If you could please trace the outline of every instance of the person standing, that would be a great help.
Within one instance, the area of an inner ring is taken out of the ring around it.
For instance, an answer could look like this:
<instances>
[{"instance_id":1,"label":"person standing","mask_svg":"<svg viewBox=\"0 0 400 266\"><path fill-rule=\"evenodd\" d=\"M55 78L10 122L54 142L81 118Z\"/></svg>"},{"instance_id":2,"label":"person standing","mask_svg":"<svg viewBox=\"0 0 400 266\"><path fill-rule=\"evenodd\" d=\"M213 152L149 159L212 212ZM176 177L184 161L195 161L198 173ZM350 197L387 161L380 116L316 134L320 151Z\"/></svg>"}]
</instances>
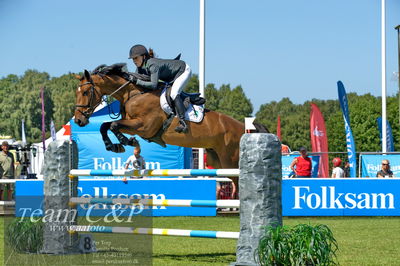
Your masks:
<instances>
[{"instance_id":1,"label":"person standing","mask_svg":"<svg viewBox=\"0 0 400 266\"><path fill-rule=\"evenodd\" d=\"M13 154L9 152L9 145L7 141L3 141L1 147L2 151L0 153L0 168L1 178L4 179L14 179L14 173L15 175L14 166L14 158ZM0 184L0 200L5 200L5 193L7 189L7 199L8 201L12 200L13 188L12 184Z\"/></svg>"},{"instance_id":2,"label":"person standing","mask_svg":"<svg viewBox=\"0 0 400 266\"><path fill-rule=\"evenodd\" d=\"M343 171L344 169L344 177L350 177L350 164L349 162L345 162L345 165Z\"/></svg>"},{"instance_id":3,"label":"person standing","mask_svg":"<svg viewBox=\"0 0 400 266\"><path fill-rule=\"evenodd\" d=\"M383 162L382 163L381 170L377 172L377 173L376 177L381 178L390 178L394 177L393 173L390 169L390 164L389 160L385 159L381 161Z\"/></svg>"},{"instance_id":4,"label":"person standing","mask_svg":"<svg viewBox=\"0 0 400 266\"><path fill-rule=\"evenodd\" d=\"M125 169L128 169L130 165L132 165L132 169L135 170L140 170L145 169L145 162L144 158L140 155L141 151L141 150L140 146L135 146L133 155L130 156L126 162L125 167Z\"/></svg>"},{"instance_id":5,"label":"person standing","mask_svg":"<svg viewBox=\"0 0 400 266\"><path fill-rule=\"evenodd\" d=\"M343 178L345 175L344 170L340 167L342 162L340 158L337 157L332 160L332 162L334 167L332 171L332 178Z\"/></svg>"},{"instance_id":6,"label":"person standing","mask_svg":"<svg viewBox=\"0 0 400 266\"><path fill-rule=\"evenodd\" d=\"M291 170L295 173L297 178L309 178L311 177L312 163L311 158L309 158L307 154L307 150L305 147L301 147L299 151L300 151L301 156L295 158L292 162L290 166Z\"/></svg>"},{"instance_id":7,"label":"person standing","mask_svg":"<svg viewBox=\"0 0 400 266\"><path fill-rule=\"evenodd\" d=\"M134 150L133 155L130 156L126 162L125 167L126 171L132 164L132 170L140 170L145 169L145 162L144 158L140 155L141 151L141 149L139 145L137 146L135 146ZM128 178L124 177L121 181L126 182ZM136 178L138 177L130 177L132 178ZM143 178L144 177L140 177L138 178Z\"/></svg>"}]
</instances>

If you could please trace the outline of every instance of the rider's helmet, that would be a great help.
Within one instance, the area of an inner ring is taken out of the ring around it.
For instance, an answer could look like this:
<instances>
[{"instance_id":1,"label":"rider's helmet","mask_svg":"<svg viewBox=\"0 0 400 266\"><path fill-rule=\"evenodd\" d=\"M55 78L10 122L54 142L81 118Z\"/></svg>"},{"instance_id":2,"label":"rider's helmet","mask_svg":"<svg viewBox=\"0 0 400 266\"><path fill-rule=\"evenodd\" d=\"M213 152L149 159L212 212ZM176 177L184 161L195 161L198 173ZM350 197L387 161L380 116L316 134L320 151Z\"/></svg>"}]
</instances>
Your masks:
<instances>
[{"instance_id":1,"label":"rider's helmet","mask_svg":"<svg viewBox=\"0 0 400 266\"><path fill-rule=\"evenodd\" d=\"M333 159L332 162L335 167L339 167L340 166L342 162L340 158L337 157Z\"/></svg>"},{"instance_id":2,"label":"rider's helmet","mask_svg":"<svg viewBox=\"0 0 400 266\"><path fill-rule=\"evenodd\" d=\"M147 55L149 54L147 48L146 50L145 46L139 44L131 47L129 54L129 59L133 59L134 57L143 55Z\"/></svg>"}]
</instances>

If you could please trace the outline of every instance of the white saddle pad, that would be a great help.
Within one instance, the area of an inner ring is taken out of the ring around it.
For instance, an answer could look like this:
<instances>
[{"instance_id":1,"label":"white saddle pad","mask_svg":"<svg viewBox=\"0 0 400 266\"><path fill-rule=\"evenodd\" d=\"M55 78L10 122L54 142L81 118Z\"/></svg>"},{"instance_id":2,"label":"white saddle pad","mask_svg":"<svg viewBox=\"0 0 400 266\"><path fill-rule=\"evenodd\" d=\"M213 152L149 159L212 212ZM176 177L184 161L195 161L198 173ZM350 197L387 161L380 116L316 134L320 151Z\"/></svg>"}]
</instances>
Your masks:
<instances>
[{"instance_id":1,"label":"white saddle pad","mask_svg":"<svg viewBox=\"0 0 400 266\"><path fill-rule=\"evenodd\" d=\"M194 105L190 104L185 113L185 120L193 122L198 123L202 121L204 116L204 105L198 106L200 105ZM160 105L163 110L168 114L172 114L173 112L166 99L166 89L163 89L162 93L160 97Z\"/></svg>"}]
</instances>

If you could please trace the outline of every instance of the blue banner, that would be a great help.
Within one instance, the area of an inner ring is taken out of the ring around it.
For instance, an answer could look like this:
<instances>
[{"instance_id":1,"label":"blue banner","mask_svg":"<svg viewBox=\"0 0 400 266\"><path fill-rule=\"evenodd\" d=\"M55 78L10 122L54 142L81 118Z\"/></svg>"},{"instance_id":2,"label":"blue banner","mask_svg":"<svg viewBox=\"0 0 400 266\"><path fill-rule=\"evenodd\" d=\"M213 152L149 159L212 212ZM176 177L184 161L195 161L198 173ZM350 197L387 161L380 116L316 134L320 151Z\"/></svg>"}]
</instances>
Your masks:
<instances>
[{"instance_id":1,"label":"blue banner","mask_svg":"<svg viewBox=\"0 0 400 266\"><path fill-rule=\"evenodd\" d=\"M349 115L348 102L344 86L342 82L338 81L337 83L338 87L338 91L339 101L343 114L345 125L346 137L346 141L348 156L348 158L350 166L350 177L356 177L356 151L355 144L352 132L350 126L350 120Z\"/></svg>"},{"instance_id":2,"label":"blue banner","mask_svg":"<svg viewBox=\"0 0 400 266\"><path fill-rule=\"evenodd\" d=\"M394 152L394 144L392 130L389 121L386 120L386 141L387 152ZM378 117L377 120L379 130L380 134L380 139L382 144L382 117Z\"/></svg>"},{"instance_id":3,"label":"blue banner","mask_svg":"<svg viewBox=\"0 0 400 266\"><path fill-rule=\"evenodd\" d=\"M216 181L211 179L187 180L189 179L175 180L166 178L164 179L140 179L130 180L126 183L121 181L109 180L80 180L78 186L78 197L120 198L147 198L151 197L158 200L172 199L211 200L216 200ZM41 214L38 210L42 210L44 197L43 194L43 180L37 180L33 181L16 181L16 216L26 216L32 214ZM153 216L216 216L216 208L184 207L175 207L155 206L151 207L150 214ZM111 211L112 206L105 207L101 205L90 210L90 216L101 216L108 215ZM78 215L86 215L89 208L88 205L81 204L78 208ZM125 210L133 206L124 206L126 208L116 212L117 215L124 216L129 215L130 211Z\"/></svg>"},{"instance_id":4,"label":"blue banner","mask_svg":"<svg viewBox=\"0 0 400 266\"><path fill-rule=\"evenodd\" d=\"M360 177L376 177L377 172L381 170L381 163L383 159L389 160L390 164L390 169L393 173L395 178L396 177L400 177L400 154L396 155L368 155L362 154L361 156L362 176Z\"/></svg>"},{"instance_id":5,"label":"blue banner","mask_svg":"<svg viewBox=\"0 0 400 266\"><path fill-rule=\"evenodd\" d=\"M316 179L291 179L283 180L282 193L282 198L283 216L400 216L400 179L352 179L343 179L320 178Z\"/></svg>"},{"instance_id":6,"label":"blue banner","mask_svg":"<svg viewBox=\"0 0 400 266\"><path fill-rule=\"evenodd\" d=\"M282 176L283 178L287 178L294 174L290 167L291 164L294 159L295 158L300 156L300 154L290 154L292 155L282 156ZM318 177L318 173L319 167L320 156L316 156L315 155L311 156L308 156L311 158L312 162L312 177Z\"/></svg>"}]
</instances>

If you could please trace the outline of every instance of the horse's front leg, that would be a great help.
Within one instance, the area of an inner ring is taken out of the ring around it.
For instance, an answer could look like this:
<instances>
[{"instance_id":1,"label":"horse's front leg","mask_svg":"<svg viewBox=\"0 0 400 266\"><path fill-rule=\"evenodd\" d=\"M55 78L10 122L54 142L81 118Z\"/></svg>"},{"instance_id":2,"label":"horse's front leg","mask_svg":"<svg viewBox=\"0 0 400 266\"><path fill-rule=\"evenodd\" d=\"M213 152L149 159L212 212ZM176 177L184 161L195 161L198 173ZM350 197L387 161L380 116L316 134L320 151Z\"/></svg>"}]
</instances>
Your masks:
<instances>
[{"instance_id":1,"label":"horse's front leg","mask_svg":"<svg viewBox=\"0 0 400 266\"><path fill-rule=\"evenodd\" d=\"M143 125L142 124L139 119L135 119L133 120L121 120L112 122L110 126L110 130L111 130L120 142L123 145L136 146L140 145L139 144L135 137L128 138L119 131L122 129L127 129L125 128L135 129Z\"/></svg>"},{"instance_id":2,"label":"horse's front leg","mask_svg":"<svg viewBox=\"0 0 400 266\"><path fill-rule=\"evenodd\" d=\"M107 134L109 129L110 129L112 122L105 122L107 123L103 123L100 128L100 132L102 136L102 138L106 148L106 150L111 151L117 153L121 153L125 151L125 149L122 144L113 144Z\"/></svg>"}]
</instances>

